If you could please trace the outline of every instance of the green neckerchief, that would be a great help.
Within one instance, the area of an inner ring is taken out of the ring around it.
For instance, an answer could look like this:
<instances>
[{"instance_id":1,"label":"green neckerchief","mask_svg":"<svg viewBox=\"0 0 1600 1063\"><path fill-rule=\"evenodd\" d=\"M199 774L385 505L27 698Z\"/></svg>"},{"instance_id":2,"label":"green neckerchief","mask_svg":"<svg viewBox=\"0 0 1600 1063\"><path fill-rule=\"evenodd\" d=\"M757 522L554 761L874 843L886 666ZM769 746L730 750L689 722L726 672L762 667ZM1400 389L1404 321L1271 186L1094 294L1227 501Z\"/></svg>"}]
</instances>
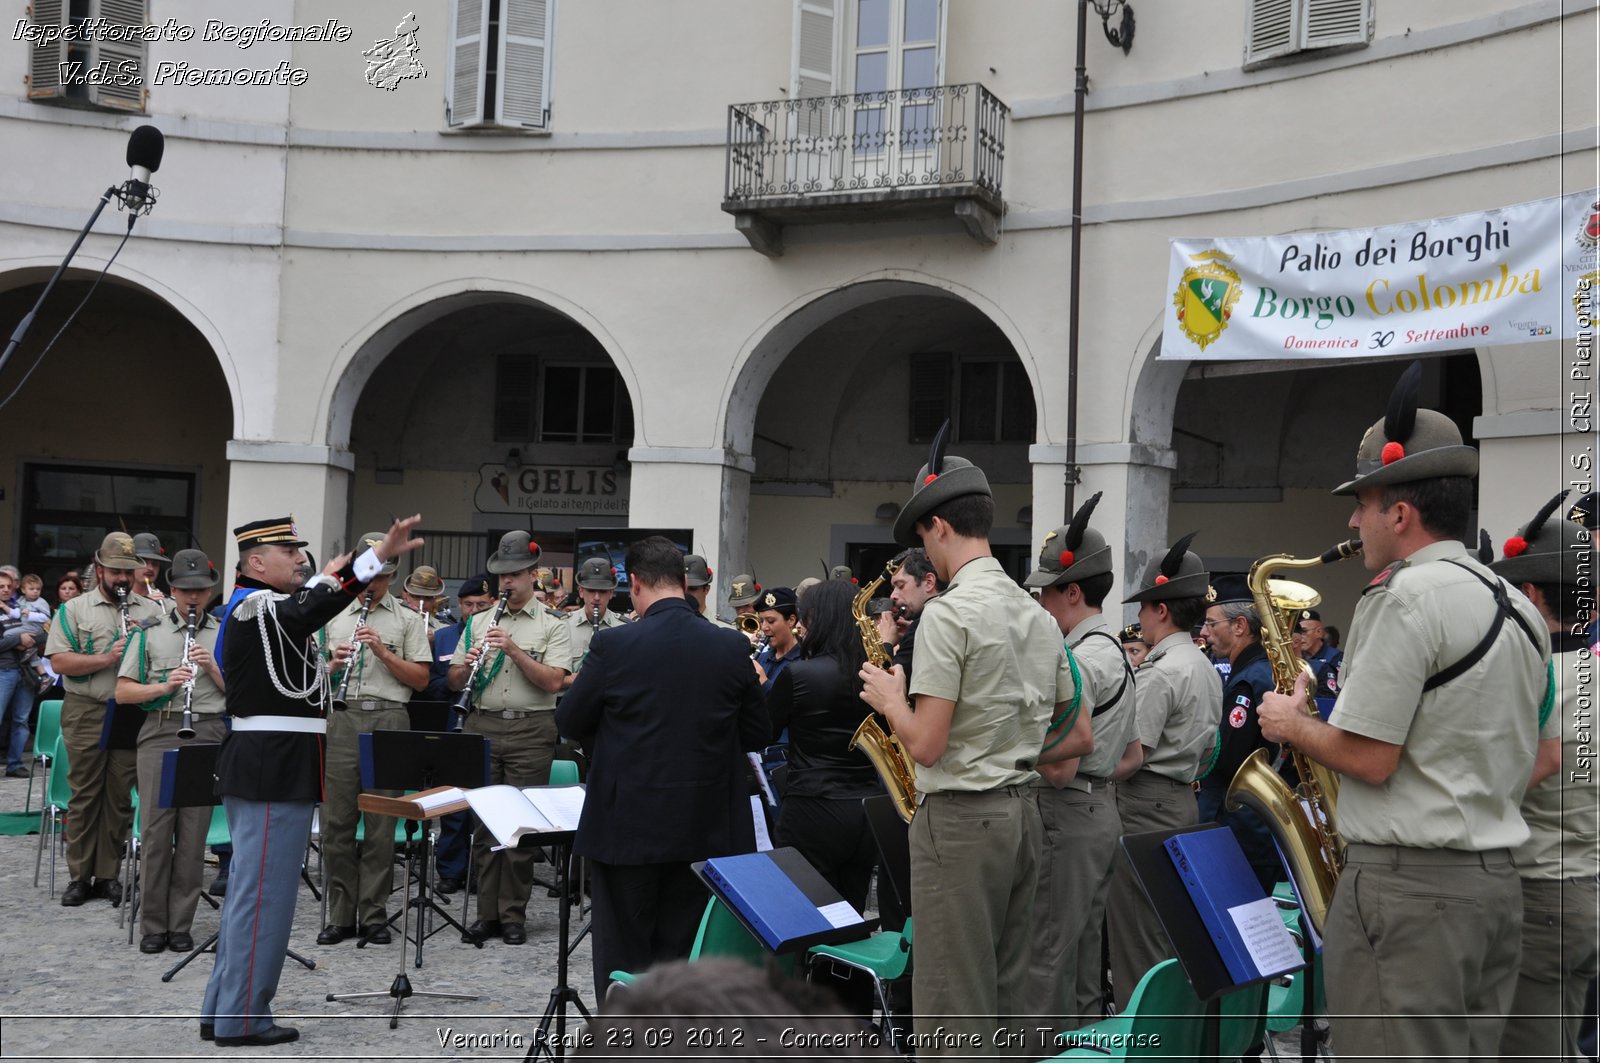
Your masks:
<instances>
[{"instance_id":1,"label":"green neckerchief","mask_svg":"<svg viewBox=\"0 0 1600 1063\"><path fill-rule=\"evenodd\" d=\"M143 685L148 683L146 644L146 631L143 627L138 630L139 646L139 682ZM157 711L173 700L174 692L169 692L150 702L144 704L142 708L148 712ZM170 670L164 670L158 682L165 682L170 674Z\"/></svg>"},{"instance_id":2,"label":"green neckerchief","mask_svg":"<svg viewBox=\"0 0 1600 1063\"><path fill-rule=\"evenodd\" d=\"M1061 742L1072 729L1082 704L1082 690L1081 673L1071 649L1063 642L1075 688L1075 692L1067 708L1060 717L1052 720L1046 732L1061 727L1062 732L1059 737L1042 748L1041 753L1048 751ZM1062 726L1064 720L1066 726Z\"/></svg>"},{"instance_id":3,"label":"green neckerchief","mask_svg":"<svg viewBox=\"0 0 1600 1063\"><path fill-rule=\"evenodd\" d=\"M1539 712L1538 726L1541 733L1545 727L1555 702L1555 676L1552 658L1547 661L1547 688Z\"/></svg>"},{"instance_id":4,"label":"green neckerchief","mask_svg":"<svg viewBox=\"0 0 1600 1063\"><path fill-rule=\"evenodd\" d=\"M93 634L86 637L85 645L80 646L66 613L66 602L58 605L57 618L73 652L83 654L95 654ZM62 677L71 682L84 683L91 679L89 675ZM132 638L126 641L121 655L118 660L118 667L125 657L132 643ZM143 630L141 627L140 631L142 651Z\"/></svg>"},{"instance_id":5,"label":"green neckerchief","mask_svg":"<svg viewBox=\"0 0 1600 1063\"><path fill-rule=\"evenodd\" d=\"M505 651L499 650L487 671L481 669L478 679L474 682L472 692L473 696L480 695L497 676L502 669L505 659ZM466 620L463 636L469 651L472 645L471 629L473 616L469 616Z\"/></svg>"}]
</instances>

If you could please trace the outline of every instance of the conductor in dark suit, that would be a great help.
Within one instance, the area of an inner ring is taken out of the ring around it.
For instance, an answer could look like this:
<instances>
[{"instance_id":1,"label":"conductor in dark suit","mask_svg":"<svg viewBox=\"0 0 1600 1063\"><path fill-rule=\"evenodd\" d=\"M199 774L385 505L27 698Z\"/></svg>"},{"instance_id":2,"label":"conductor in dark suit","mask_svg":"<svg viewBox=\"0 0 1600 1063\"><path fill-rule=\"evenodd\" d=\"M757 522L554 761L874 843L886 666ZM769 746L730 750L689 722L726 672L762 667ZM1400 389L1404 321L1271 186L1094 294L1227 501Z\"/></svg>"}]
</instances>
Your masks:
<instances>
[{"instance_id":1,"label":"conductor in dark suit","mask_svg":"<svg viewBox=\"0 0 1600 1063\"><path fill-rule=\"evenodd\" d=\"M596 999L603 999L611 970L641 971L655 963L689 955L707 894L688 866L693 861L754 850L754 832L746 780L746 752L761 749L769 738L769 722L743 635L708 623L685 598L685 557L668 539L655 535L630 546L624 562L638 623L596 632L583 669L555 712L561 734L580 742L592 758L586 800L573 851L591 862Z\"/></svg>"}]
</instances>

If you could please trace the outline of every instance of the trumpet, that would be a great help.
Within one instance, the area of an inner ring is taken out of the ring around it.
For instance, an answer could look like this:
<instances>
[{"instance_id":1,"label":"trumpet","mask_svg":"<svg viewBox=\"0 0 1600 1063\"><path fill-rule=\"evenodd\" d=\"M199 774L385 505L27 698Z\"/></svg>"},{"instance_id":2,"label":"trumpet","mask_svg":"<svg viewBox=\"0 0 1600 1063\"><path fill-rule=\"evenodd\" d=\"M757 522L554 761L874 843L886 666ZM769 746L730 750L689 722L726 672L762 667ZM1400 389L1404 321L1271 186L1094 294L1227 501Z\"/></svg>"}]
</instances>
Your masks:
<instances>
[{"instance_id":1,"label":"trumpet","mask_svg":"<svg viewBox=\"0 0 1600 1063\"><path fill-rule=\"evenodd\" d=\"M197 675L194 664L190 660L190 654L194 646L197 623L196 609L190 605L187 616L183 654L183 661L192 671L183 686L184 699L178 736L182 741L196 738L192 707L193 693Z\"/></svg>"},{"instance_id":2,"label":"trumpet","mask_svg":"<svg viewBox=\"0 0 1600 1063\"><path fill-rule=\"evenodd\" d=\"M472 711L472 700L474 683L484 660L487 656L487 646L473 662L465 683L452 705L453 709L464 716ZM502 590L485 631L498 625L508 606L511 590L507 588ZM454 726L452 730L460 730L460 726Z\"/></svg>"},{"instance_id":3,"label":"trumpet","mask_svg":"<svg viewBox=\"0 0 1600 1063\"><path fill-rule=\"evenodd\" d=\"M339 711L348 710L347 697L351 678L361 657L364 647L357 639L353 631L349 645L351 652L345 663L345 667L338 692L332 702L332 709ZM372 594L369 590L363 598L363 602L355 623L355 629L359 629L366 624L371 606Z\"/></svg>"}]
</instances>

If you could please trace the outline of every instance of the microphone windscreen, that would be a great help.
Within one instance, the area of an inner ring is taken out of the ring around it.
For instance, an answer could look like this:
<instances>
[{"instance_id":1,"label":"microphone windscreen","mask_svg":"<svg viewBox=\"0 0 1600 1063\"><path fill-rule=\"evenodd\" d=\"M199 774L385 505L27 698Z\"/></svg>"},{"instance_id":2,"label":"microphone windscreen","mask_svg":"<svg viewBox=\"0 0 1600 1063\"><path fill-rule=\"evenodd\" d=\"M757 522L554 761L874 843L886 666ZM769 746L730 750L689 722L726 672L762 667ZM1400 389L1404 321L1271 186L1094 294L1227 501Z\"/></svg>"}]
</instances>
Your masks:
<instances>
[{"instance_id":1,"label":"microphone windscreen","mask_svg":"<svg viewBox=\"0 0 1600 1063\"><path fill-rule=\"evenodd\" d=\"M151 172L158 170L164 151L164 137L160 130L151 125L141 125L133 131L128 142L126 153L126 164L131 167L141 167Z\"/></svg>"}]
</instances>

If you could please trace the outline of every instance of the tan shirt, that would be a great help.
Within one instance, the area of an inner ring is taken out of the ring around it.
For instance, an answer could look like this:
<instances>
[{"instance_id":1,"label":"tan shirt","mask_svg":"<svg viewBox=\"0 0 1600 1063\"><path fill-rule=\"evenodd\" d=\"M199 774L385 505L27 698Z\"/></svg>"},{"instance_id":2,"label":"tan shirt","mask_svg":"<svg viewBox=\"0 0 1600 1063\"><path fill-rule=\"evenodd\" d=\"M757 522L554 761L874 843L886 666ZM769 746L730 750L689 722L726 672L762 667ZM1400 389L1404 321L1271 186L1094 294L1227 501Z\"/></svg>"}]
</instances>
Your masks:
<instances>
[{"instance_id":1,"label":"tan shirt","mask_svg":"<svg viewBox=\"0 0 1600 1063\"><path fill-rule=\"evenodd\" d=\"M582 609L566 615L565 620L571 644L571 662L569 671L575 675L581 668L596 630L587 611ZM622 626L623 622L608 609L603 615L600 627L606 629Z\"/></svg>"},{"instance_id":2,"label":"tan shirt","mask_svg":"<svg viewBox=\"0 0 1600 1063\"><path fill-rule=\"evenodd\" d=\"M431 659L425 618L407 606L396 596L386 593L382 599L373 601L365 625L376 631L385 647L405 661L431 664ZM363 698L406 703L416 691L399 680L371 650L358 644L358 653L350 658L351 674L345 698L352 703ZM358 598L325 626L321 634L324 656L331 662L335 649L350 642L362 607ZM343 682L345 674L341 671L333 674L333 685L336 692Z\"/></svg>"},{"instance_id":3,"label":"tan shirt","mask_svg":"<svg viewBox=\"0 0 1600 1063\"><path fill-rule=\"evenodd\" d=\"M64 607L66 623L60 622L61 610L52 624L44 651L46 657L62 652L101 653L120 635L121 615L119 606L114 598L107 598L98 586L67 602ZM104 701L114 697L119 661L87 676L64 678L65 692ZM131 592L128 597L130 623L135 626L146 620L159 620L163 611L158 603Z\"/></svg>"},{"instance_id":4,"label":"tan shirt","mask_svg":"<svg viewBox=\"0 0 1600 1063\"><path fill-rule=\"evenodd\" d=\"M1120 760L1122 752L1133 738L1136 719L1135 681L1120 643L1103 614L1095 614L1083 620L1068 633L1066 641L1077 661L1084 690L1080 712L1089 713L1120 693L1110 707L1092 719L1094 750L1080 760L1077 776L1109 777ZM1109 638L1094 632L1104 632Z\"/></svg>"},{"instance_id":5,"label":"tan shirt","mask_svg":"<svg viewBox=\"0 0 1600 1063\"><path fill-rule=\"evenodd\" d=\"M567 671L571 663L571 642L566 619L552 616L543 604L534 599L519 611L508 610L498 625L507 632L513 643L541 663ZM485 659L479 670L479 678L495 671L494 677L474 700L475 705L484 709L553 711L558 696L535 687L510 660L491 653ZM452 659L452 667L464 663L468 651L484 643L491 613L480 613L470 618L470 645L465 630ZM502 662L495 672L497 657Z\"/></svg>"},{"instance_id":6,"label":"tan shirt","mask_svg":"<svg viewBox=\"0 0 1600 1063\"><path fill-rule=\"evenodd\" d=\"M1061 636L1055 621L990 558L977 558L959 569L945 594L927 602L917 630L910 691L955 702L946 751L933 766L917 770L917 788L920 793L952 791L981 792L1011 785L1032 783L1039 777L1034 768L1057 703L1069 702L1075 692Z\"/></svg>"},{"instance_id":7,"label":"tan shirt","mask_svg":"<svg viewBox=\"0 0 1600 1063\"><path fill-rule=\"evenodd\" d=\"M1339 832L1350 842L1478 851L1517 847L1530 836L1519 807L1532 769L1549 647L1546 625L1531 603L1514 589L1507 596L1540 641L1540 651L1509 617L1486 655L1459 678L1423 693L1425 680L1466 657L1492 625L1497 610L1490 590L1454 561L1491 580L1497 579L1457 542L1432 543L1376 579L1362 594L1352 621L1337 700L1329 722L1343 730L1402 746L1398 767L1384 783L1375 786L1347 776L1342 779L1336 816Z\"/></svg>"},{"instance_id":8,"label":"tan shirt","mask_svg":"<svg viewBox=\"0 0 1600 1063\"><path fill-rule=\"evenodd\" d=\"M186 617L171 609L164 620L144 631L142 653L140 635L135 634L130 650L122 659L117 676L145 684L164 683L171 673L184 663ZM206 669L199 668L196 674L190 708L197 715L221 715L225 706L225 695ZM221 661L216 642L220 629L216 621L201 610L197 615L196 643L210 652L214 660ZM182 711L184 696L181 687L168 701L160 705L146 704L142 707L152 711Z\"/></svg>"},{"instance_id":9,"label":"tan shirt","mask_svg":"<svg viewBox=\"0 0 1600 1063\"><path fill-rule=\"evenodd\" d=\"M1218 672L1185 632L1176 632L1158 641L1136 671L1136 720L1134 732L1147 750L1142 769L1186 784L1200 777L1213 753L1221 713L1222 685Z\"/></svg>"},{"instance_id":10,"label":"tan shirt","mask_svg":"<svg viewBox=\"0 0 1600 1063\"><path fill-rule=\"evenodd\" d=\"M1600 789L1597 785L1593 738L1594 731L1593 700L1595 663L1593 655L1576 650L1554 656L1557 697L1540 739L1560 738L1563 759L1559 771L1526 792L1520 809L1531 834L1529 840L1516 848L1512 856L1522 878L1539 879L1593 878L1600 873Z\"/></svg>"}]
</instances>

